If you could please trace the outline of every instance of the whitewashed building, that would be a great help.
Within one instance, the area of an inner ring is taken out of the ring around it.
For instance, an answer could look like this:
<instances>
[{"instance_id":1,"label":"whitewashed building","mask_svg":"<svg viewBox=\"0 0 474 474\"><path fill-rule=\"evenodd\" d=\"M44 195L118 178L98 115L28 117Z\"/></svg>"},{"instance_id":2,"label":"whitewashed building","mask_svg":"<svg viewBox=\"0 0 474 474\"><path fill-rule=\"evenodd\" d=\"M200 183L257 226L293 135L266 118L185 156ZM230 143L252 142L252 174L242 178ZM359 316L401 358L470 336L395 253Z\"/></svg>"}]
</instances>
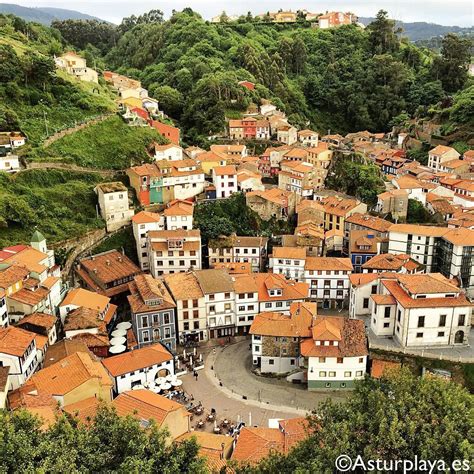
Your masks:
<instances>
[{"instance_id":1,"label":"whitewashed building","mask_svg":"<svg viewBox=\"0 0 474 474\"><path fill-rule=\"evenodd\" d=\"M304 280L309 286L309 296L312 300L316 300L324 309L334 308L344 308L348 305L350 281L349 277L353 270L352 264L350 258L326 257L307 257L305 265Z\"/></svg>"},{"instance_id":2,"label":"whitewashed building","mask_svg":"<svg viewBox=\"0 0 474 474\"><path fill-rule=\"evenodd\" d=\"M237 172L235 166L231 165L227 165L225 166L220 166L212 168L213 183L216 189L216 198L227 198L238 191L238 185Z\"/></svg>"},{"instance_id":3,"label":"whitewashed building","mask_svg":"<svg viewBox=\"0 0 474 474\"><path fill-rule=\"evenodd\" d=\"M304 340L301 344L301 355L307 358L307 374L308 390L329 390L353 388L356 380L363 379L366 373L368 350L364 322L360 320L348 319L341 317L331 316L327 317L317 317L312 329L312 337Z\"/></svg>"},{"instance_id":4,"label":"whitewashed building","mask_svg":"<svg viewBox=\"0 0 474 474\"><path fill-rule=\"evenodd\" d=\"M306 248L302 247L273 247L272 253L269 258L269 269L274 273L284 275L286 278L298 281L304 281L305 266L306 258Z\"/></svg>"},{"instance_id":5,"label":"whitewashed building","mask_svg":"<svg viewBox=\"0 0 474 474\"><path fill-rule=\"evenodd\" d=\"M155 144L154 149L155 153L153 158L157 161L161 160L178 161L183 159L183 150L180 146L172 144L159 145Z\"/></svg>"},{"instance_id":6,"label":"whitewashed building","mask_svg":"<svg viewBox=\"0 0 474 474\"><path fill-rule=\"evenodd\" d=\"M107 232L111 232L129 224L134 214L134 210L130 207L129 200L128 191L124 184L120 182L113 182L109 183L100 183L95 189L98 196L98 199L101 215L106 223Z\"/></svg>"},{"instance_id":7,"label":"whitewashed building","mask_svg":"<svg viewBox=\"0 0 474 474\"><path fill-rule=\"evenodd\" d=\"M134 235L140 268L144 271L149 270L149 254L147 244L148 231L157 231L165 229L165 220L162 214L145 211L142 211L132 217L132 221L133 235Z\"/></svg>"},{"instance_id":8,"label":"whitewashed building","mask_svg":"<svg viewBox=\"0 0 474 474\"><path fill-rule=\"evenodd\" d=\"M397 275L396 279L382 279L379 294L372 295L373 303L370 326L375 335L380 336L392 337L403 347L425 347L463 345L467 345L471 322L471 318L473 305L467 299L463 291L439 273L430 274Z\"/></svg>"},{"instance_id":9,"label":"whitewashed building","mask_svg":"<svg viewBox=\"0 0 474 474\"><path fill-rule=\"evenodd\" d=\"M37 369L39 364L36 343L36 334L13 326L9 326L5 328L0 328L0 366L6 366L10 367L9 377L10 376L11 389L14 390L22 386L32 375Z\"/></svg>"},{"instance_id":10,"label":"whitewashed building","mask_svg":"<svg viewBox=\"0 0 474 474\"><path fill-rule=\"evenodd\" d=\"M175 229L177 230L149 231L147 242L149 265L149 272L156 278L165 274L184 272L190 270L196 270L201 268L201 235L199 229L191 230Z\"/></svg>"},{"instance_id":11,"label":"whitewashed building","mask_svg":"<svg viewBox=\"0 0 474 474\"><path fill-rule=\"evenodd\" d=\"M194 205L192 202L180 200L175 200L168 203L168 204L163 213L165 220L167 230L173 230L180 229L189 230L193 228L193 219Z\"/></svg>"},{"instance_id":12,"label":"whitewashed building","mask_svg":"<svg viewBox=\"0 0 474 474\"><path fill-rule=\"evenodd\" d=\"M161 344L155 344L146 347L103 359L102 362L105 368L113 379L113 391L117 394L127 391L138 385L144 386L155 382L157 378L175 374L174 362L172 354Z\"/></svg>"}]
</instances>

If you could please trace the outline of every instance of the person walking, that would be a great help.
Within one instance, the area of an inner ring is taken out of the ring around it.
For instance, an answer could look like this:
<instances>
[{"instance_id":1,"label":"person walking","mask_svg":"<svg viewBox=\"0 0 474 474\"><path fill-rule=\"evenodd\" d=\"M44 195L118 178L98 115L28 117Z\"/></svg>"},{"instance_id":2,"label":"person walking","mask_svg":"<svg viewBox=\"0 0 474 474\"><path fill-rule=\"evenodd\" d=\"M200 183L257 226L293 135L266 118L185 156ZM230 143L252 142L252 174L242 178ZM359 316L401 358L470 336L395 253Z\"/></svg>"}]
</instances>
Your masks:
<instances>
[{"instance_id":1,"label":"person walking","mask_svg":"<svg viewBox=\"0 0 474 474\"><path fill-rule=\"evenodd\" d=\"M196 370L194 370L194 375L196 382L198 379L198 374Z\"/></svg>"}]
</instances>

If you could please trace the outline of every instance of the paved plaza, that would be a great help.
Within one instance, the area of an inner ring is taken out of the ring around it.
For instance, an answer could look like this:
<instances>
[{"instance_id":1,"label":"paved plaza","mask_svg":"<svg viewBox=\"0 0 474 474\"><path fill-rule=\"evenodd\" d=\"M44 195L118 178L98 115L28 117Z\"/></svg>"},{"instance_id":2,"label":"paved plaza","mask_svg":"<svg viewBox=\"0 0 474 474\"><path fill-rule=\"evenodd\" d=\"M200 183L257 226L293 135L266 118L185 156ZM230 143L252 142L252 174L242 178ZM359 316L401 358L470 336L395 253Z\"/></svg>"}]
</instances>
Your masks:
<instances>
[{"instance_id":1,"label":"paved plaza","mask_svg":"<svg viewBox=\"0 0 474 474\"><path fill-rule=\"evenodd\" d=\"M249 340L244 340L237 343L211 349L209 354L205 358L205 369L199 371L197 382L192 374L188 374L182 377L183 386L187 393L194 397L194 403L202 402L205 410L209 411L214 408L219 419L227 418L233 421L243 421L249 425L249 418L253 426L268 426L268 420L278 418L291 418L302 416L317 408L318 403L329 397L338 401L344 401L346 394L338 392L308 392L304 386L290 384L284 380L256 376L251 371L251 354L249 348Z\"/></svg>"}]
</instances>

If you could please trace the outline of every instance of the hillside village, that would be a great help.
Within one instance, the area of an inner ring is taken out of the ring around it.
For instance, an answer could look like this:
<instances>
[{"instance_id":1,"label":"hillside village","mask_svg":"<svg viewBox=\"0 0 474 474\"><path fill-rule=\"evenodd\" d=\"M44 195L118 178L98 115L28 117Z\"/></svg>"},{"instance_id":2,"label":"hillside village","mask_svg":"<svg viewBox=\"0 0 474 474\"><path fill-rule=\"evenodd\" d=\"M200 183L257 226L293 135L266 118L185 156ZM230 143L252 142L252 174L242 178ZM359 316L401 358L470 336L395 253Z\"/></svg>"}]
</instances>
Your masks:
<instances>
[{"instance_id":1,"label":"hillside village","mask_svg":"<svg viewBox=\"0 0 474 474\"><path fill-rule=\"evenodd\" d=\"M61 412L87 425L103 402L114 407L119 415L132 415L146 428L151 421L167 429L172 440L181 443L195 435L210 472L223 472L229 461L257 463L273 450L284 454L308 435L306 415L323 396L345 398L360 380L381 378L389 369L418 365L418 371L455 380L472 390L472 383L463 368L474 365L472 322L474 302L474 148L460 153L448 143L433 143L425 165L413 158L411 132L395 126L388 132L356 131L343 135L299 127L268 98L250 106L237 117L226 117L226 129L210 137L208 148L185 142L183 132L139 80L113 71L93 69L79 53L69 51L54 57L55 68L79 83L104 84L116 103L115 115L131 130L150 129L161 138L139 151L147 158L103 177L94 184L96 212L103 228L100 243L126 232L132 252L119 245L98 252L94 244L58 259L59 244L49 242L40 226L31 226L29 241L0 248L0 409L26 410L40 417L46 430ZM36 163L28 158L29 137L21 130L0 131L0 171L15 177L32 171ZM380 184L370 200L330 186L347 163L371 167ZM220 226L216 206L241 206L237 219L249 215L266 231L250 228L241 236ZM320 15L304 12L304 19L325 29L358 22L356 15L333 11ZM249 396L251 385L270 377L280 379L273 395ZM263 22L297 22L302 14L281 11L260 16ZM248 379L230 387L233 370L243 370L249 360ZM301 400L293 407L277 399L281 393L292 393ZM258 84L242 79L237 86L252 91ZM47 163L47 168L75 170L69 164ZM234 20L223 13L211 21L226 23ZM210 231L202 225L203 217L216 226ZM233 356L238 351L246 351L245 360ZM426 220L413 220L414 209Z\"/></svg>"}]
</instances>

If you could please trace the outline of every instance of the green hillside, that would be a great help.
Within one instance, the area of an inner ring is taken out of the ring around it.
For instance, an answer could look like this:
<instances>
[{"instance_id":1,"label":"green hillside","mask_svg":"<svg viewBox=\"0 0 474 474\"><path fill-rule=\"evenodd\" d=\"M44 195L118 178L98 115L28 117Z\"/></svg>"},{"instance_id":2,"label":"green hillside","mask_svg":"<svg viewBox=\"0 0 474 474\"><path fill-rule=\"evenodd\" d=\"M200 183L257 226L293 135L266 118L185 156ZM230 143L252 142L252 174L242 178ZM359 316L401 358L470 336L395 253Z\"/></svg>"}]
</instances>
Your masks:
<instances>
[{"instance_id":1,"label":"green hillside","mask_svg":"<svg viewBox=\"0 0 474 474\"><path fill-rule=\"evenodd\" d=\"M165 143L167 142L155 129L146 127L130 127L118 116L113 116L104 121L87 127L71 135L64 136L48 147L36 150L28 157L32 161L41 161L70 163L85 167L122 170L133 165L139 164L150 159L147 149L152 142Z\"/></svg>"},{"instance_id":2,"label":"green hillside","mask_svg":"<svg viewBox=\"0 0 474 474\"><path fill-rule=\"evenodd\" d=\"M95 209L97 198L93 190L96 184L102 180L95 174L79 173L56 170L30 170L14 175L0 174L0 248L9 245L28 242L33 229L36 225L50 242L55 242L68 239L74 236L78 237L93 228L100 228L104 226L103 220L97 218Z\"/></svg>"},{"instance_id":3,"label":"green hillside","mask_svg":"<svg viewBox=\"0 0 474 474\"><path fill-rule=\"evenodd\" d=\"M292 25L265 24L250 17L243 17L236 23L211 24L189 8L172 15L169 21L149 21L144 19L127 31L125 19L121 27L126 31L105 58L109 67L138 78L162 103L164 110L179 121L189 141L199 141L209 134L220 132L225 127L225 110L240 112L263 98L270 99L288 115L291 122L302 128L309 126L325 134L329 130L340 133L366 129L377 132L390 130L393 118L403 112L413 114L421 107L429 107L464 86L468 79L464 52L458 53L459 48L469 51L468 43L451 44L443 57L427 49L421 49L397 36L395 22L387 18L385 12L380 12L376 20L365 29L350 25L328 30L315 29L304 23ZM237 84L241 79L257 83L255 91L248 91Z\"/></svg>"}]
</instances>

